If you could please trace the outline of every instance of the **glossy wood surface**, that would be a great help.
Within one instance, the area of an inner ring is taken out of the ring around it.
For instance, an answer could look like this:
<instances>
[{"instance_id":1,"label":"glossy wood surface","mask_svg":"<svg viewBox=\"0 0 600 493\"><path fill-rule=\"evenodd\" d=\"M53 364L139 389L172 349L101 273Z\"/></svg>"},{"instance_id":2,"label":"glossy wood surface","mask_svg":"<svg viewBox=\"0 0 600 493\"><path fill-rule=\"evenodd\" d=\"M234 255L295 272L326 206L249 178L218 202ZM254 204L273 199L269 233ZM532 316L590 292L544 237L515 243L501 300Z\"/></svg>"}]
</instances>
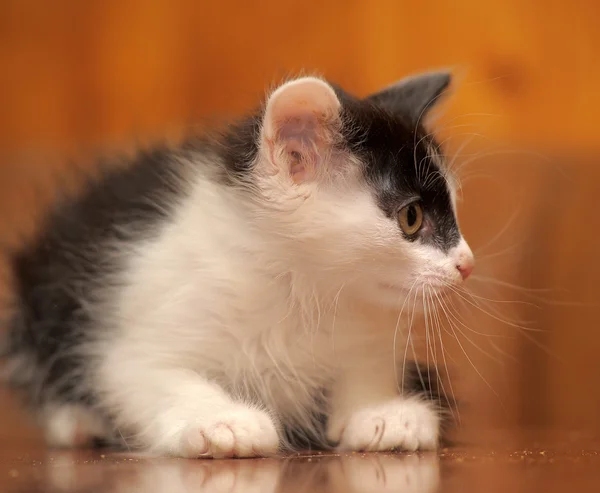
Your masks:
<instances>
[{"instance_id":1,"label":"glossy wood surface","mask_svg":"<svg viewBox=\"0 0 600 493\"><path fill-rule=\"evenodd\" d=\"M130 454L119 454L102 451L47 451L33 443L2 443L0 447L0 491L7 493L40 493L44 492L77 493L91 492L98 493L336 493L463 493L574 492L597 491L600 484L600 441L582 434L560 436L537 433L516 435L498 433L452 449L443 449L438 453L408 454L361 454L310 453L287 457L245 460L194 460L146 458Z\"/></svg>"}]
</instances>

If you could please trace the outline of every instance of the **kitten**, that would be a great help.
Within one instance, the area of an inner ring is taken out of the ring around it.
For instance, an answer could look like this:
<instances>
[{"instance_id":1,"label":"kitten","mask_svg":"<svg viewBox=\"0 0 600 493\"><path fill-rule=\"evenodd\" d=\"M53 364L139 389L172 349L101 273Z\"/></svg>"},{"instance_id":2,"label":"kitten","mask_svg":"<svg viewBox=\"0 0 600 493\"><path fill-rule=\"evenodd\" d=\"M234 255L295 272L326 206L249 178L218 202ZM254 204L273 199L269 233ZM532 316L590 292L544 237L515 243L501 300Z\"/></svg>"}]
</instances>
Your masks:
<instances>
[{"instance_id":1,"label":"kitten","mask_svg":"<svg viewBox=\"0 0 600 493\"><path fill-rule=\"evenodd\" d=\"M452 81L448 73L430 73L406 79L362 100L318 78L302 77L279 86L257 113L215 139L192 139L178 146L139 155L128 167L113 170L90 184L80 197L62 201L48 217L41 234L14 256L15 299L5 353L9 381L22 392L35 409L51 445L72 446L98 439L161 454L185 457L244 457L269 455L290 444L285 430L296 430L341 450L433 449L438 445L440 416L433 404L403 389L397 378L395 356L404 354L407 333L399 314L409 303L413 309L425 287L441 293L448 284L462 283L473 269L473 255L460 233L455 214L455 189L439 146L421 123ZM326 430L317 416L326 416Z\"/></svg>"}]
</instances>

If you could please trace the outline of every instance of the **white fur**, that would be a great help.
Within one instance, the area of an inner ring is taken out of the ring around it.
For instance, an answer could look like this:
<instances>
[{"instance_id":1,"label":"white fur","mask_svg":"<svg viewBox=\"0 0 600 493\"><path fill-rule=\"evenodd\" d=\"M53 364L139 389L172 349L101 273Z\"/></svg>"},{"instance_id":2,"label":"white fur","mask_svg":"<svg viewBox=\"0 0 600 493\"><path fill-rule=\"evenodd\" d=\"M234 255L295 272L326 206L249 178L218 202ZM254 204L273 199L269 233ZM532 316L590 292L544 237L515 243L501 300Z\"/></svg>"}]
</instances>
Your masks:
<instances>
[{"instance_id":1,"label":"white fur","mask_svg":"<svg viewBox=\"0 0 600 493\"><path fill-rule=\"evenodd\" d=\"M401 448L408 451L435 449L437 445L440 419L438 413L429 406L415 398L398 398L370 407L356 410L348 416L341 426L334 422L329 429L329 438L339 443L342 450L356 450L383 451L395 448Z\"/></svg>"},{"instance_id":2,"label":"white fur","mask_svg":"<svg viewBox=\"0 0 600 493\"><path fill-rule=\"evenodd\" d=\"M327 144L335 127L337 98L327 84L310 77L287 94L286 85L275 93L285 115L266 122L262 151L256 163L256 195L217 184L209 176L196 172L192 194L179 203L173 220L164 224L156 239L134 246L115 245L115 255L123 261L123 277L98 310L100 337L86 348L99 362L92 375L102 403L129 444L162 454L189 457L255 456L275 453L281 439L278 435L282 420L310 427L310 412L315 410L314 395L324 387L332 392L330 436L347 449L434 448L438 439L438 418L425 404L399 394L394 354L403 354L402 336L393 350L400 313L410 289L427 281L461 282L455 266L459 256L472 256L464 241L449 254L402 240L397 224L382 213L347 155L332 152ZM325 115L333 125L317 129L308 143L300 142L299 152L311 152L318 173L298 174L291 170L285 145L277 142L276 126L299 107ZM285 105L286 97L301 99Z\"/></svg>"}]
</instances>

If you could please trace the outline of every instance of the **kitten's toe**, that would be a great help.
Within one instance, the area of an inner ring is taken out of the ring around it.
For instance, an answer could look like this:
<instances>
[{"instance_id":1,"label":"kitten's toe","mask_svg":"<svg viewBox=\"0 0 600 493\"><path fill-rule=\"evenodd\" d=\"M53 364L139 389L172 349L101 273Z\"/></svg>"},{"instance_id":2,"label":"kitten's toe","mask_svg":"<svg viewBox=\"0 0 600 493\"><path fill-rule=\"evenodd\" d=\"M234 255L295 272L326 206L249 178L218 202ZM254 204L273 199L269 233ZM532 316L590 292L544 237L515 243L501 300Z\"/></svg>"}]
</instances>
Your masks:
<instances>
[{"instance_id":1,"label":"kitten's toe","mask_svg":"<svg viewBox=\"0 0 600 493\"><path fill-rule=\"evenodd\" d=\"M201 429L190 427L183 434L181 442L183 456L189 458L197 458L209 455L209 443L204 433Z\"/></svg>"},{"instance_id":2,"label":"kitten's toe","mask_svg":"<svg viewBox=\"0 0 600 493\"><path fill-rule=\"evenodd\" d=\"M351 451L360 451L379 450L378 445L382 437L385 427L385 423L381 417L375 414L364 411L355 415L351 418L346 426L340 439L338 448L342 450Z\"/></svg>"},{"instance_id":3,"label":"kitten's toe","mask_svg":"<svg viewBox=\"0 0 600 493\"><path fill-rule=\"evenodd\" d=\"M228 424L224 423L219 423L209 428L206 432L209 444L210 455L215 458L233 457L238 454L243 454L246 452L243 442L240 447L240 444L244 440L238 435L246 435L244 423L235 425L236 431L232 430L233 423ZM248 455L239 455L243 457Z\"/></svg>"},{"instance_id":4,"label":"kitten's toe","mask_svg":"<svg viewBox=\"0 0 600 493\"><path fill-rule=\"evenodd\" d=\"M427 405L419 402L409 401L398 408L391 408L389 417L386 420L386 428L377 450L389 450L395 448L412 451L419 450L433 450L437 448L439 436L439 415Z\"/></svg>"},{"instance_id":5,"label":"kitten's toe","mask_svg":"<svg viewBox=\"0 0 600 493\"><path fill-rule=\"evenodd\" d=\"M183 454L188 457L210 457L214 458L237 457L255 457L271 455L277 452L279 444L279 437L275 425L270 417L262 411L246 408L240 408L215 417L214 422L205 422L190 426L185 431L183 436L184 448Z\"/></svg>"},{"instance_id":6,"label":"kitten's toe","mask_svg":"<svg viewBox=\"0 0 600 493\"><path fill-rule=\"evenodd\" d=\"M396 399L386 404L362 410L354 414L349 420L344 430L338 447L343 450L366 451L382 451L394 449L409 450L432 450L437 448L439 436L439 416L428 404L419 401L410 399Z\"/></svg>"}]
</instances>

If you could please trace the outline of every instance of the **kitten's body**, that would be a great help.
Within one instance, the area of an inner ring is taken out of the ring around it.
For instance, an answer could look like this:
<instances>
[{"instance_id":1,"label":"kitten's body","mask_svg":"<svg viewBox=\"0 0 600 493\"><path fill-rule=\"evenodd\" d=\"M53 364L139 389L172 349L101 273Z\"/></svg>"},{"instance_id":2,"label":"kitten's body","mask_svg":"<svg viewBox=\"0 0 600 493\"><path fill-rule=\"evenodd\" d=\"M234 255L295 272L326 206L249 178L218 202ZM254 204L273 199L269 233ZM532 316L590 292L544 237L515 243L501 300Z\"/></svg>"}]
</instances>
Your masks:
<instances>
[{"instance_id":1,"label":"kitten's body","mask_svg":"<svg viewBox=\"0 0 600 493\"><path fill-rule=\"evenodd\" d=\"M283 85L270 97L261 119L257 116L215 142L199 141L141 157L127 169L112 171L79 199L61 205L38 240L18 255L15 263L16 307L9 335L7 368L13 384L21 387L39 412L51 443L68 446L93 436L166 454L185 456L244 456L272 454L282 442L282 428L294 428L347 449L432 448L438 441L439 417L432 406L416 397L399 394L396 355L404 354L406 332L398 332L401 310L423 275L451 278L472 260L454 220L453 189L440 167L438 149L420 126L419 117L447 85L447 77L428 76L419 83L403 85L390 96L384 92L368 101L357 100L316 79L306 78ZM409 237L396 225L398 209L416 198L424 204L423 230ZM320 414L328 417L326 437L316 418ZM416 106L409 104L419 88Z\"/></svg>"}]
</instances>

